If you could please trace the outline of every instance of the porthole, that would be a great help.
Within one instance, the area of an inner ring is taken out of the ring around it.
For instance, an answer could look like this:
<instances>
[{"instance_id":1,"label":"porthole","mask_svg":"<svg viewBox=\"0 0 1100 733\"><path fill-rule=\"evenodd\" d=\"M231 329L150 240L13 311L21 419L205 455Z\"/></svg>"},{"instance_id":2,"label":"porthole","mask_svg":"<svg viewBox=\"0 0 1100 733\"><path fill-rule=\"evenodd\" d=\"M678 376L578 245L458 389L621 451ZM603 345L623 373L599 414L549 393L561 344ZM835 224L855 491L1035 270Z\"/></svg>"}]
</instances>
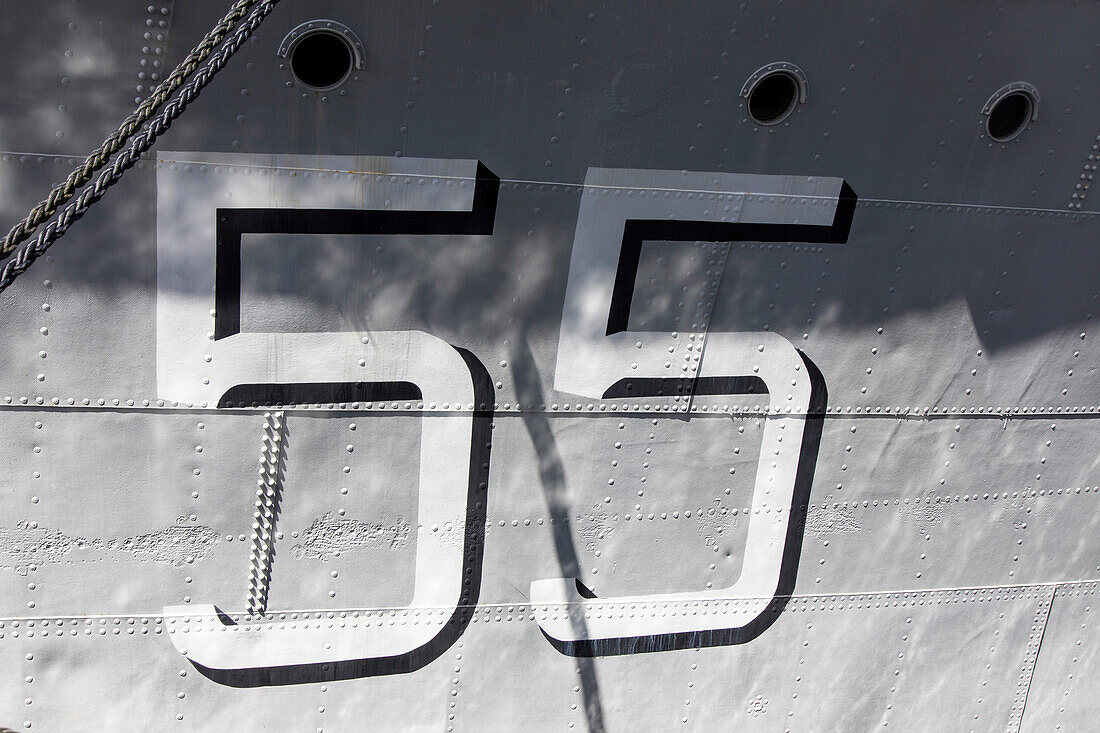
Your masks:
<instances>
[{"instance_id":1,"label":"porthole","mask_svg":"<svg viewBox=\"0 0 1100 733\"><path fill-rule=\"evenodd\" d=\"M355 69L362 68L363 46L357 35L346 26L332 20L314 20L301 24L288 33L280 45L278 55L286 59L294 80L305 87L317 91L324 91L334 89L344 84Z\"/></svg>"},{"instance_id":2,"label":"porthole","mask_svg":"<svg viewBox=\"0 0 1100 733\"><path fill-rule=\"evenodd\" d=\"M742 88L741 95L745 100L745 107L749 117L759 125L770 126L782 123L795 111L798 105L806 101L808 85L805 74L795 65L785 62L775 62L759 69L751 75Z\"/></svg>"},{"instance_id":3,"label":"porthole","mask_svg":"<svg viewBox=\"0 0 1100 733\"><path fill-rule=\"evenodd\" d=\"M1013 92L997 102L990 111L987 121L987 130L991 138L997 141L1003 142L1011 139L1020 133L1030 121L1032 108L1032 103L1028 95L1018 92Z\"/></svg>"},{"instance_id":4,"label":"porthole","mask_svg":"<svg viewBox=\"0 0 1100 733\"><path fill-rule=\"evenodd\" d=\"M315 89L327 89L337 86L347 78L352 66L352 53L348 44L338 35L323 31L306 35L295 45L290 57L291 71L300 82Z\"/></svg>"},{"instance_id":5,"label":"porthole","mask_svg":"<svg viewBox=\"0 0 1100 733\"><path fill-rule=\"evenodd\" d=\"M1025 82L1015 82L1002 88L992 95L983 108L985 133L995 142L1005 143L1017 137L1026 130L1030 123L1037 119L1039 97L1035 87Z\"/></svg>"},{"instance_id":6,"label":"porthole","mask_svg":"<svg viewBox=\"0 0 1100 733\"><path fill-rule=\"evenodd\" d=\"M789 115L797 103L798 97L797 83L794 77L780 71L763 78L750 93L747 101L748 113L759 124L770 125L779 123Z\"/></svg>"}]
</instances>

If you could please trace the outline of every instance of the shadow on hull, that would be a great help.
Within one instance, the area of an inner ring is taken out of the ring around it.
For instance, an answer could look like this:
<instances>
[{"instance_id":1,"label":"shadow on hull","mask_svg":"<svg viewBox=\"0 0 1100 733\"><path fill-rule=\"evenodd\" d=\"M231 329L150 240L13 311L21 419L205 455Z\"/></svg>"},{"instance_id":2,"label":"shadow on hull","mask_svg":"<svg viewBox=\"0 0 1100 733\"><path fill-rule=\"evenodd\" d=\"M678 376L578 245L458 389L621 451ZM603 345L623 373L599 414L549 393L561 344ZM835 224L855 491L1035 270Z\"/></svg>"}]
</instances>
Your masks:
<instances>
[{"instance_id":1,"label":"shadow on hull","mask_svg":"<svg viewBox=\"0 0 1100 733\"><path fill-rule=\"evenodd\" d=\"M811 381L811 396L797 468L789 522L785 539L779 582L774 596L763 612L747 625L738 628L608 639L562 642L542 633L561 654L577 657L613 656L740 644L751 641L765 632L778 618L789 602L794 591L804 535L808 504L816 468L828 399L827 387L821 371L803 352L799 351ZM582 595L595 598L591 592L579 587Z\"/></svg>"}]
</instances>

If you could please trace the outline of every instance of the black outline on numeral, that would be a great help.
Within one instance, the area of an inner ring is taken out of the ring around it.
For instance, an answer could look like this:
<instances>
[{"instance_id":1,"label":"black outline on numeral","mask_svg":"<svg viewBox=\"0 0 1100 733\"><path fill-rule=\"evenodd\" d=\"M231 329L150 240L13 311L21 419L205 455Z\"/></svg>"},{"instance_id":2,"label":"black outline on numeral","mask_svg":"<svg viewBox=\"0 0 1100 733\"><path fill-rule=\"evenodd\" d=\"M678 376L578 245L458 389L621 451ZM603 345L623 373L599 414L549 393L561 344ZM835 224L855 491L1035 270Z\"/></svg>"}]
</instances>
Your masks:
<instances>
[{"instance_id":1,"label":"black outline on numeral","mask_svg":"<svg viewBox=\"0 0 1100 733\"><path fill-rule=\"evenodd\" d=\"M630 219L626 220L608 317L606 336L627 331L630 311L643 243L647 241L764 242L798 242L839 244L847 242L857 200L855 192L843 181L833 222L830 226L815 225Z\"/></svg>"},{"instance_id":2,"label":"black outline on numeral","mask_svg":"<svg viewBox=\"0 0 1100 733\"><path fill-rule=\"evenodd\" d=\"M562 654L578 657L611 656L746 643L758 637L776 621L790 600L794 590L803 541L808 504L816 467L828 398L827 388L822 373L800 349L799 354L806 367L811 385L810 403L805 422L781 563L779 583L772 599L762 613L744 627L736 628L563 642L552 637L542 630L544 637ZM743 394L741 387L753 386L738 377L696 378L695 394ZM689 380L674 378L632 381L648 382L650 387L659 387L654 382L682 383ZM589 599L598 597L577 580L579 594ZM725 388L738 385L737 391L725 392Z\"/></svg>"},{"instance_id":3,"label":"black outline on numeral","mask_svg":"<svg viewBox=\"0 0 1100 733\"><path fill-rule=\"evenodd\" d=\"M471 211L443 211L283 208L217 208L215 271L215 313L214 338L218 340L240 333L241 259L241 236L245 233L269 234L454 235L489 235L493 233L500 178L478 161Z\"/></svg>"},{"instance_id":4,"label":"black outline on numeral","mask_svg":"<svg viewBox=\"0 0 1100 733\"><path fill-rule=\"evenodd\" d=\"M745 627L737 628L565 642L552 638L543 629L543 635L560 653L578 657L609 656L746 643L759 636L779 617L794 591L803 540L808 503L814 477L828 398L827 387L822 373L803 351L798 350L810 380L810 398L799 455L777 590L765 610ZM830 226L756 223L722 223L674 220L648 220L630 219L626 221L608 318L607 335L626 331L643 242L647 241L772 242L847 243L858 197L848 184L843 181L833 222ZM759 377L739 376L684 378L625 378L612 385L602 394L604 399L671 395L768 394L767 386ZM578 593L593 600L597 596L577 580Z\"/></svg>"},{"instance_id":5,"label":"black outline on numeral","mask_svg":"<svg viewBox=\"0 0 1100 733\"><path fill-rule=\"evenodd\" d=\"M495 392L492 379L482 362L468 350L453 346L458 351L471 373L475 403L480 406L472 414L469 479L467 486L462 590L455 609L447 623L435 637L420 647L407 653L387 657L226 670L210 668L189 660L200 673L215 682L232 687L245 688L326 682L416 671L438 658L461 636L470 622L480 596L484 551L484 541L492 434L491 430ZM299 403L306 401L293 390L303 385L286 385L288 402ZM385 383L370 383L382 389L394 385L405 391L407 382ZM223 614L222 621L232 625L236 623ZM360 633L371 633L370 629L364 628ZM265 387L283 385L259 385Z\"/></svg>"},{"instance_id":6,"label":"black outline on numeral","mask_svg":"<svg viewBox=\"0 0 1100 733\"><path fill-rule=\"evenodd\" d=\"M478 161L471 211L386 211L355 209L226 208L217 210L215 293L215 340L240 334L241 238L244 233L276 234L455 235L492 235L494 228L500 178ZM414 651L389 657L232 670L215 669L190 661L200 673L217 683L240 688L322 682L410 672L422 668L440 656L461 636L471 619L480 595L483 560L488 478L491 449L491 427L495 394L492 379L482 363L472 352L455 346L471 373L476 410L470 415L473 422L466 506L463 575L463 587L454 613L437 636ZM388 382L288 383L239 384L226 391L219 401L218 408L422 399L422 389L409 381Z\"/></svg>"},{"instance_id":7,"label":"black outline on numeral","mask_svg":"<svg viewBox=\"0 0 1100 733\"><path fill-rule=\"evenodd\" d=\"M228 389L219 400L218 408L275 407L304 404L332 404L381 401L422 400L422 390L412 382L389 382L298 383L274 383L240 384Z\"/></svg>"},{"instance_id":8,"label":"black outline on numeral","mask_svg":"<svg viewBox=\"0 0 1100 733\"><path fill-rule=\"evenodd\" d=\"M760 377L751 376L650 378L625 378L610 386L603 394L602 399L617 399L635 397L667 396L691 394L720 395L769 394L765 383ZM667 389L674 386L674 390Z\"/></svg>"}]
</instances>

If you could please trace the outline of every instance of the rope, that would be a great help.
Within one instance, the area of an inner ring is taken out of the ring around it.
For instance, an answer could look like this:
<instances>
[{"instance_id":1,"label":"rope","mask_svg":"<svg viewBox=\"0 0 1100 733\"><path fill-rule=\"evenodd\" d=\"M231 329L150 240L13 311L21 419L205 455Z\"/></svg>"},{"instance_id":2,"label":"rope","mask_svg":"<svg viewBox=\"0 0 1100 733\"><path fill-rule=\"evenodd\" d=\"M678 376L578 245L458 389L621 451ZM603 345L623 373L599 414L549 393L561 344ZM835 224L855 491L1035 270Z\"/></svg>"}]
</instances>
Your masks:
<instances>
[{"instance_id":1,"label":"rope","mask_svg":"<svg viewBox=\"0 0 1100 733\"><path fill-rule=\"evenodd\" d=\"M163 110L152 119L146 128L132 137L129 146L114 161L111 165L100 173L93 184L84 189L76 199L65 207L55 221L48 224L9 261L0 272L0 291L1 293L78 220L106 193L107 189L120 179L170 126L222 68L243 43L273 9L278 0L262 0L252 10L246 19L234 30L225 43L187 83L181 87L179 95L168 103Z\"/></svg>"},{"instance_id":2,"label":"rope","mask_svg":"<svg viewBox=\"0 0 1100 733\"><path fill-rule=\"evenodd\" d=\"M217 45L258 0L238 0L221 20L153 92L96 150L89 154L80 167L72 171L64 182L53 188L47 198L36 205L24 219L11 228L0 244L0 257L6 257L22 242L28 238L40 224L48 220L58 208L67 202L124 144L136 132L149 120L197 67L207 59Z\"/></svg>"},{"instance_id":3,"label":"rope","mask_svg":"<svg viewBox=\"0 0 1100 733\"><path fill-rule=\"evenodd\" d=\"M266 611L271 579L283 478L285 421L284 412L264 413L264 430L257 482L257 496L252 527L248 600L248 614L253 615L263 615Z\"/></svg>"}]
</instances>

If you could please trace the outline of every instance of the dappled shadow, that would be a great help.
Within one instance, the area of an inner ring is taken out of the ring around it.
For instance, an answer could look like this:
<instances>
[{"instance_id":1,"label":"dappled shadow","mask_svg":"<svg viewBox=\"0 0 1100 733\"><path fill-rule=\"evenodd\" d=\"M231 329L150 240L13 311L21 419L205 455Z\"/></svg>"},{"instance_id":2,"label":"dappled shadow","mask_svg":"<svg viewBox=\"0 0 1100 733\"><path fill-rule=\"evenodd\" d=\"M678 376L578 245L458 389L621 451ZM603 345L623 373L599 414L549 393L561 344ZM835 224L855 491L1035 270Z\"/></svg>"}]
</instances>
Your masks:
<instances>
[{"instance_id":1,"label":"dappled shadow","mask_svg":"<svg viewBox=\"0 0 1100 733\"><path fill-rule=\"evenodd\" d=\"M570 515L573 508L565 478L565 469L550 426L549 420L544 412L526 411L522 414L523 422L537 454L539 480L550 517L551 533L557 558L563 577L581 577L581 567L571 531ZM540 385L538 370L527 344L526 337L521 334L514 339L511 354L512 372L519 398L524 404L537 404L544 399ZM580 660L578 670L589 731L600 732L604 731L604 719L597 670L590 660ZM585 622L581 615L572 616L574 625L583 630Z\"/></svg>"},{"instance_id":2,"label":"dappled shadow","mask_svg":"<svg viewBox=\"0 0 1100 733\"><path fill-rule=\"evenodd\" d=\"M481 29L498 54L467 46L463 57L415 62L451 84L444 93L434 86L406 104L399 59L415 55L415 35L370 33L365 10L351 7L344 14L372 49L369 68L344 97L300 99L271 50L306 10L282 3L163 140L175 149L388 154L399 150L403 156L481 158L506 180L531 176L576 183L587 165L804 174L824 172L799 137L780 145L741 126L720 134L712 125L684 125L690 96L712 84L704 43L677 43L674 48L626 32L642 18L601 14L596 27L612 41L617 54L576 72L593 91L578 101L592 116L561 113L569 136L568 167L544 168L531 140L502 138L487 120L554 119L560 81L539 71L554 47L541 48L544 58L514 57L516 85L484 88L482 81L518 43L514 33L523 13L510 13L499 29ZM740 274L736 298L716 319L777 331L799 333L809 318L854 330L964 299L975 331L985 348L999 351L1083 320L1096 292L1079 274L1100 265L1089 225L1057 218L938 207L874 208L861 205L849 244L812 255L787 257L785 272L766 252L731 258L728 275ZM274 267L279 287L255 289L256 298L285 299L287 310L327 313L320 319L305 315L298 327L313 330L422 328L473 348L506 323L535 334L556 322L577 210L576 192L567 186L508 191L492 238L433 237L400 250L406 262L371 279L373 259L324 244L303 262ZM0 60L0 149L84 155L133 109L143 57L170 68L216 19L217 8L176 7L161 34L172 34L172 44L147 39L146 13L106 1L47 6L20 0L6 10L13 19L34 17L34 24L12 22L0 34L7 53ZM109 304L120 289L151 307L155 297L155 185L150 164L133 171L64 238L50 276ZM893 118L885 107L863 125L862 135L899 147L889 166L878 164L856 145L836 150L832 136L827 175L841 175L870 198L891 190L918 133L916 117ZM10 226L70 170L69 161L17 157L0 167L0 227ZM934 199L1019 201L1018 189L985 174L980 187L947 196L930 189ZM329 287L321 299L281 280L290 270ZM691 31L689 17L654 8L673 34ZM456 107L445 128L434 120L435 94ZM752 12L730 10L724 23L753 22ZM421 24L428 10L414 9L401 22ZM923 55L899 56L895 66L907 59L924 74ZM685 158L683 140L689 136L699 149ZM466 114L472 104L489 104L476 117ZM868 93L886 81L864 78ZM731 71L748 63L729 56ZM431 12L447 18L453 10L435 8ZM396 131L414 121L410 136Z\"/></svg>"}]
</instances>

